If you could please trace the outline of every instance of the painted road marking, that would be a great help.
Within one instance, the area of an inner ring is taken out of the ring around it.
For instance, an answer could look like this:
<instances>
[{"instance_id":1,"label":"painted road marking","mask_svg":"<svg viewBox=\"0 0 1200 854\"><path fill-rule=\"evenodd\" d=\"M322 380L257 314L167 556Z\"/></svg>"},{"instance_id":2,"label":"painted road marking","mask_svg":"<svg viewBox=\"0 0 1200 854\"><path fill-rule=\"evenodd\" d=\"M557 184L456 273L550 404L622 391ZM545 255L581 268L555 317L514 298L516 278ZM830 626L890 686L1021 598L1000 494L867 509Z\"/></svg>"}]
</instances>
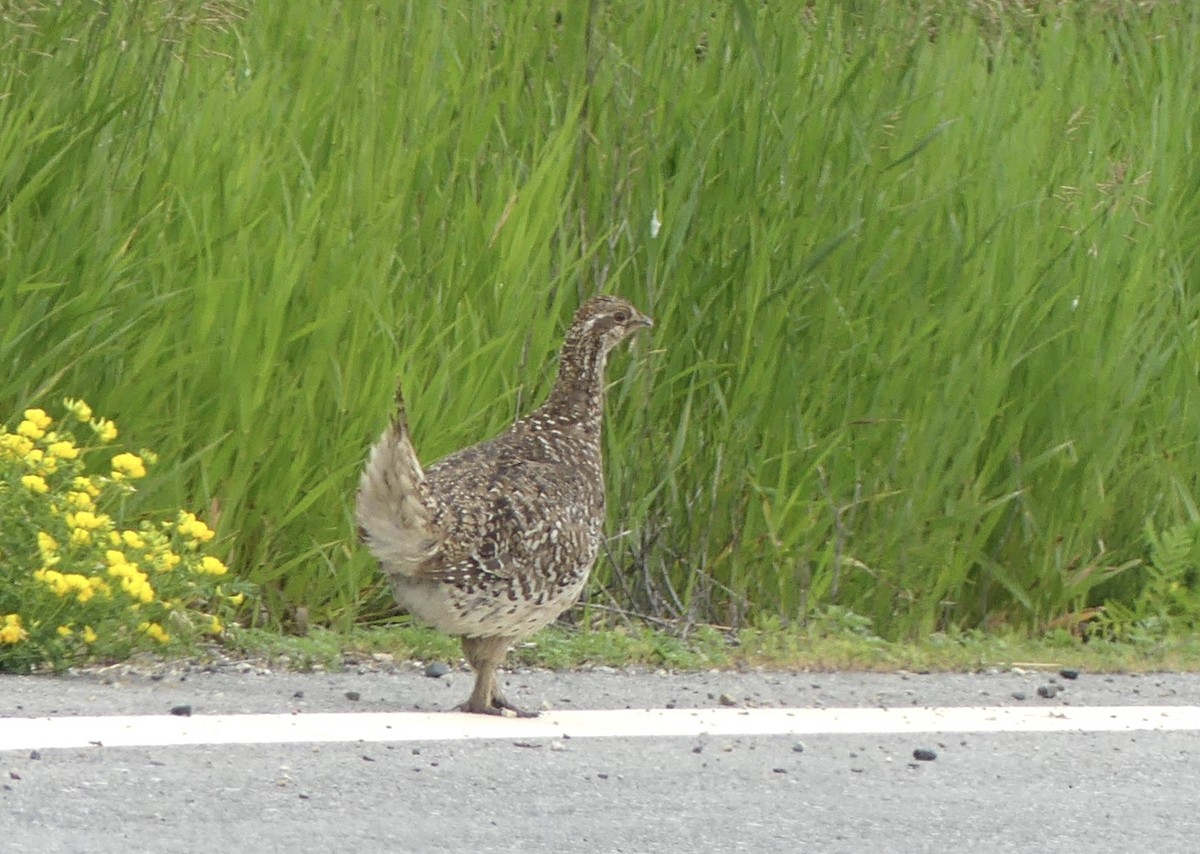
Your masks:
<instances>
[{"instance_id":1,"label":"painted road marking","mask_svg":"<svg viewBox=\"0 0 1200 854\"><path fill-rule=\"evenodd\" d=\"M137 746L366 742L612 737L937 733L1169 731L1200 730L1200 706L1033 707L997 707L887 708L669 709L546 712L536 719L502 718L453 713L321 713L172 716L166 715L19 718L0 718L0 750Z\"/></svg>"}]
</instances>

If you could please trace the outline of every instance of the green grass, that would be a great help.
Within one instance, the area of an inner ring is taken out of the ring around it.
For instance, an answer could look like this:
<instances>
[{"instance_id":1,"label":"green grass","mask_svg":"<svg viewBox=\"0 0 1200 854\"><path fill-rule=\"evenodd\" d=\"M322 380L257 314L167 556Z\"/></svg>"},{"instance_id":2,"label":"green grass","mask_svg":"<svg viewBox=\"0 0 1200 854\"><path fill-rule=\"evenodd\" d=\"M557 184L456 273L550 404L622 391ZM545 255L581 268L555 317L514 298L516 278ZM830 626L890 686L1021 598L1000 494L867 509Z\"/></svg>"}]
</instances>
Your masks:
<instances>
[{"instance_id":1,"label":"green grass","mask_svg":"<svg viewBox=\"0 0 1200 854\"><path fill-rule=\"evenodd\" d=\"M877 636L820 623L799 628L768 623L731 633L698 626L687 639L644 627L578 630L554 625L511 651L507 664L561 669L591 666L634 667L687 671L712 669L837 670L875 671L956 672L1011 668L1044 669L1074 668L1093 673L1105 672L1200 671L1200 644L1191 636L1149 643L1080 642L1065 632L1054 632L1035 638L1011 632L936 633L920 640L891 642ZM267 662L272 668L307 671L317 669L337 671L366 662L462 662L462 655L458 642L426 628L404 625L336 632L317 628L304 638L258 629L236 629L225 638L223 651ZM201 660L208 654L202 646L191 650Z\"/></svg>"},{"instance_id":2,"label":"green grass","mask_svg":"<svg viewBox=\"0 0 1200 854\"><path fill-rule=\"evenodd\" d=\"M1035 631L1094 617L1111 636L1187 630L1198 614L1194 547L1151 569L1153 537L1198 540L1198 297L1200 8L1185 4L1059 2L1029 13L1021 3L857 2L683 4L660 0L545 5L527 2L291 3L148 0L131 4L27 4L0 17L0 413L67 395L83 397L163 458L136 510L205 506L236 571L263 586L265 610L246 617L275 626L296 609L340 629L387 609L371 560L352 543L352 495L365 450L386 421L396 376L403 378L418 450L428 460L494 433L547 392L563 324L580 298L601 289L624 293L656 318L653 336L613 361L606 437L612 533L588 600L677 622L746 627L767 616L798 624L835 606L889 640L1001 627Z\"/></svg>"}]
</instances>

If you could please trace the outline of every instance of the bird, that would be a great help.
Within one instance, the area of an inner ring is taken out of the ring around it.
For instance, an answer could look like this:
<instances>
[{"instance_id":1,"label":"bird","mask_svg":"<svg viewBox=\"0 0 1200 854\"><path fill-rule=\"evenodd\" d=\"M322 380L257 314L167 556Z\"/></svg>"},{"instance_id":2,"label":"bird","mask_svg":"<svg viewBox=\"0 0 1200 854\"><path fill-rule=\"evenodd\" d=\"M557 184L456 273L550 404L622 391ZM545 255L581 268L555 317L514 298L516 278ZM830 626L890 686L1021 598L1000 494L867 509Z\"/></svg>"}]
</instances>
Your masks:
<instances>
[{"instance_id":1,"label":"bird","mask_svg":"<svg viewBox=\"0 0 1200 854\"><path fill-rule=\"evenodd\" d=\"M623 298L603 294L585 301L575 313L560 350L556 380L544 403L500 434L422 467L411 437L402 390L398 383L393 417L367 456L355 500L359 539L378 561L397 601L418 621L461 639L464 655L475 673L474 689L459 711L494 715L537 716L510 703L497 685L496 673L511 646L552 622L578 600L600 549L605 512L605 488L602 462L601 429L607 357L614 347L635 332L653 326L653 321Z\"/></svg>"}]
</instances>

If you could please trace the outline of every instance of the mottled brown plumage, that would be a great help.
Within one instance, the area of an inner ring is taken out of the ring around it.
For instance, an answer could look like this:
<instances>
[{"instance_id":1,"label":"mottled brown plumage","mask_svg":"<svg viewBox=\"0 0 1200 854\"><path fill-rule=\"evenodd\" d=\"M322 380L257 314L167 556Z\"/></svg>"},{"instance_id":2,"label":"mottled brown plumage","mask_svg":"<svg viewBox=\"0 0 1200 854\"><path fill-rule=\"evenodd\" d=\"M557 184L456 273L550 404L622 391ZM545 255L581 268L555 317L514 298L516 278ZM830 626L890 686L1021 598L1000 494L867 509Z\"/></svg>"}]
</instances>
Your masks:
<instances>
[{"instance_id":1,"label":"mottled brown plumage","mask_svg":"<svg viewBox=\"0 0 1200 854\"><path fill-rule=\"evenodd\" d=\"M446 633L461 636L466 657L476 672L476 683L464 710L498 715L504 708L526 715L507 702L496 686L495 672L511 644L547 625L578 599L600 546L604 516L604 488L600 438L605 364L609 351L629 334L653 323L623 299L602 295L589 300L577 312L563 344L556 383L545 404L497 437L447 456L423 470L413 446L399 389L396 416L371 451L358 488L357 513L360 537L380 563L398 601L418 619Z\"/></svg>"}]
</instances>

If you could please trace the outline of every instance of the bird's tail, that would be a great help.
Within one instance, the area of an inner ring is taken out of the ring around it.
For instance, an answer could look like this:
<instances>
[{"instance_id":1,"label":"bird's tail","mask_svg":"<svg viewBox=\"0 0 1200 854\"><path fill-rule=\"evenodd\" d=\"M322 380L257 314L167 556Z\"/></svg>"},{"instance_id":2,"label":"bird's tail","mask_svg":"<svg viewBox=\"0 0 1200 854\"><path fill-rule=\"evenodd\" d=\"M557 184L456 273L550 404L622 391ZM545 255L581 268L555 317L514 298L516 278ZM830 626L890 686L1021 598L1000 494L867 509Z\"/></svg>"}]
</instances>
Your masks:
<instances>
[{"instance_id":1,"label":"bird's tail","mask_svg":"<svg viewBox=\"0 0 1200 854\"><path fill-rule=\"evenodd\" d=\"M438 539L433 528L431 504L424 473L412 443L401 389L397 386L396 409L391 423L371 450L360 481L356 505L356 516L359 538L377 558L386 574L413 575L418 567L438 551Z\"/></svg>"}]
</instances>

